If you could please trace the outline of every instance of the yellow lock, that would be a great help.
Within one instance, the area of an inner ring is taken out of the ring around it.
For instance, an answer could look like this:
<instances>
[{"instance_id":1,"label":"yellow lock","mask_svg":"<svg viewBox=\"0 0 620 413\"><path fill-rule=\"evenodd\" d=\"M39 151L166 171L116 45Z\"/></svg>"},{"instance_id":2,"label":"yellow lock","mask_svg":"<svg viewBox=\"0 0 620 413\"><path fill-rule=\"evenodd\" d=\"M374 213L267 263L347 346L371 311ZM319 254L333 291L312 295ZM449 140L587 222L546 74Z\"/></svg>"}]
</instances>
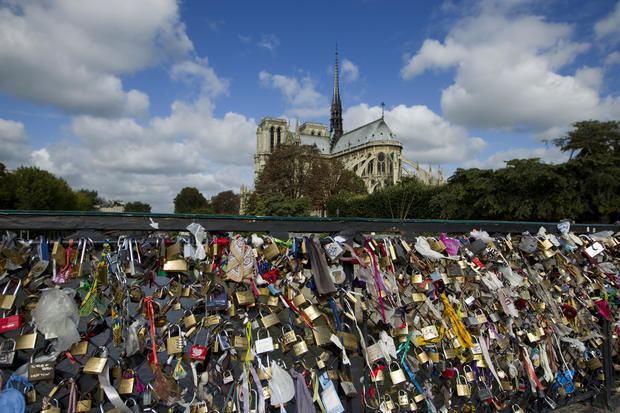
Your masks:
<instances>
[{"instance_id":1,"label":"yellow lock","mask_svg":"<svg viewBox=\"0 0 620 413\"><path fill-rule=\"evenodd\" d=\"M393 384L396 385L405 381L406 379L404 372L401 368L397 361L393 361L395 362L392 362L389 369L390 373L390 378ZM397 369L392 369L393 365L397 365Z\"/></svg>"},{"instance_id":2,"label":"yellow lock","mask_svg":"<svg viewBox=\"0 0 620 413\"><path fill-rule=\"evenodd\" d=\"M93 356L88 359L83 368L83 372L87 374L93 374L97 375L102 374L107 362L107 357L103 357ZM106 348L100 347L96 354L102 354Z\"/></svg>"},{"instance_id":3,"label":"yellow lock","mask_svg":"<svg viewBox=\"0 0 620 413\"><path fill-rule=\"evenodd\" d=\"M166 349L168 354L178 354L183 352L184 342L183 338L181 334L180 326L175 324L168 328L168 337L166 341ZM171 336L171 331L173 327L176 327L179 335L175 336Z\"/></svg>"}]
</instances>

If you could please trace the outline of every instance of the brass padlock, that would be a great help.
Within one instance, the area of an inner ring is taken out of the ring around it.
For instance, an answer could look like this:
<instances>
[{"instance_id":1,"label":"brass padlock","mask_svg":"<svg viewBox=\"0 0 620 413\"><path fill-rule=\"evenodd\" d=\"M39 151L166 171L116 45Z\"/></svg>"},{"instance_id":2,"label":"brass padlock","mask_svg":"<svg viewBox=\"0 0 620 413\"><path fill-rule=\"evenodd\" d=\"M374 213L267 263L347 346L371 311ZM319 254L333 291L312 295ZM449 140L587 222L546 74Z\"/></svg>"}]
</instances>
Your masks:
<instances>
[{"instance_id":1,"label":"brass padlock","mask_svg":"<svg viewBox=\"0 0 620 413\"><path fill-rule=\"evenodd\" d=\"M402 390L399 390L398 395L398 402L399 406L405 406L409 405L409 399L406 391Z\"/></svg>"},{"instance_id":2,"label":"brass padlock","mask_svg":"<svg viewBox=\"0 0 620 413\"><path fill-rule=\"evenodd\" d=\"M0 309L5 310L10 310L13 306L19 290L23 281L20 279L17 280L16 286L12 292L8 291L12 283L13 279L9 279L6 284L0 296Z\"/></svg>"},{"instance_id":3,"label":"brass padlock","mask_svg":"<svg viewBox=\"0 0 620 413\"><path fill-rule=\"evenodd\" d=\"M293 297L292 302L297 308L301 308L306 301L307 301L303 293L298 291L296 295Z\"/></svg>"},{"instance_id":4,"label":"brass padlock","mask_svg":"<svg viewBox=\"0 0 620 413\"><path fill-rule=\"evenodd\" d=\"M41 381L53 380L55 375L55 367L54 363L50 361L46 362L34 362L34 356L41 350L36 351L32 354L28 368L28 381L32 382Z\"/></svg>"},{"instance_id":5,"label":"brass padlock","mask_svg":"<svg viewBox=\"0 0 620 413\"><path fill-rule=\"evenodd\" d=\"M597 354L593 352L592 351L590 356L586 361L586 365L589 370L595 370L599 369L603 367L602 363L599 357L597 357Z\"/></svg>"},{"instance_id":6,"label":"brass padlock","mask_svg":"<svg viewBox=\"0 0 620 413\"><path fill-rule=\"evenodd\" d=\"M93 374L97 375L102 374L107 362L107 357L92 356L88 359L83 368L83 372L87 374ZM106 354L107 352L104 347L100 347L94 354L101 355Z\"/></svg>"},{"instance_id":7,"label":"brass padlock","mask_svg":"<svg viewBox=\"0 0 620 413\"><path fill-rule=\"evenodd\" d=\"M51 399L45 407L46 408L42 408L41 413L61 413L61 409L60 409L58 401L55 399ZM49 404L54 401L54 405Z\"/></svg>"},{"instance_id":8,"label":"brass padlock","mask_svg":"<svg viewBox=\"0 0 620 413\"><path fill-rule=\"evenodd\" d=\"M326 366L324 361L320 356L316 358L316 365L317 369L324 369Z\"/></svg>"},{"instance_id":9,"label":"brass padlock","mask_svg":"<svg viewBox=\"0 0 620 413\"><path fill-rule=\"evenodd\" d=\"M268 328L275 325L280 323L280 319L276 313L270 311L269 315L263 316L261 314L261 324L266 328Z\"/></svg>"},{"instance_id":10,"label":"brass padlock","mask_svg":"<svg viewBox=\"0 0 620 413\"><path fill-rule=\"evenodd\" d=\"M321 314L319 310L312 304L310 304L310 305L302 310L302 311L306 317L312 321L316 319L321 316Z\"/></svg>"},{"instance_id":11,"label":"brass padlock","mask_svg":"<svg viewBox=\"0 0 620 413\"><path fill-rule=\"evenodd\" d=\"M466 381L470 383L474 381L475 379L473 371L469 365L464 365L463 368L464 374Z\"/></svg>"},{"instance_id":12,"label":"brass padlock","mask_svg":"<svg viewBox=\"0 0 620 413\"><path fill-rule=\"evenodd\" d=\"M461 376L457 376L456 385L457 395L461 397L470 397L471 395L471 390L466 378Z\"/></svg>"},{"instance_id":13,"label":"brass padlock","mask_svg":"<svg viewBox=\"0 0 620 413\"><path fill-rule=\"evenodd\" d=\"M388 394L385 394L384 397L384 403L383 403L385 408L390 411L396 408L396 405Z\"/></svg>"},{"instance_id":14,"label":"brass padlock","mask_svg":"<svg viewBox=\"0 0 620 413\"><path fill-rule=\"evenodd\" d=\"M512 407L512 412L515 413L525 413L525 411L517 404L513 404Z\"/></svg>"},{"instance_id":15,"label":"brass padlock","mask_svg":"<svg viewBox=\"0 0 620 413\"><path fill-rule=\"evenodd\" d=\"M186 329L188 329L192 327L197 324L197 321L195 315L190 311L192 310L186 310L183 315L183 322L184 324ZM186 314L190 313L189 314L189 315Z\"/></svg>"},{"instance_id":16,"label":"brass padlock","mask_svg":"<svg viewBox=\"0 0 620 413\"><path fill-rule=\"evenodd\" d=\"M168 337L166 341L166 349L168 354L178 354L183 352L184 342L181 330L179 325L173 324L168 329ZM177 327L178 335L176 336L171 336L171 331L173 327Z\"/></svg>"},{"instance_id":17,"label":"brass padlock","mask_svg":"<svg viewBox=\"0 0 620 413\"><path fill-rule=\"evenodd\" d=\"M390 376L390 378L393 384L396 385L405 381L406 379L404 372L396 361L392 362L389 368ZM397 366L397 369L392 369L393 364Z\"/></svg>"},{"instance_id":18,"label":"brass padlock","mask_svg":"<svg viewBox=\"0 0 620 413\"><path fill-rule=\"evenodd\" d=\"M204 327L208 327L210 326L217 325L220 323L220 319L219 314L213 314L204 317L202 322Z\"/></svg>"},{"instance_id":19,"label":"brass padlock","mask_svg":"<svg viewBox=\"0 0 620 413\"><path fill-rule=\"evenodd\" d=\"M268 306L275 307L279 306L280 303L280 299L277 297L279 296L271 295L268 298L266 303Z\"/></svg>"},{"instance_id":20,"label":"brass padlock","mask_svg":"<svg viewBox=\"0 0 620 413\"><path fill-rule=\"evenodd\" d=\"M255 297L252 291L248 290L244 290L246 291L239 291L235 292L235 296L237 300L237 303L242 306L247 306L254 305L255 303Z\"/></svg>"},{"instance_id":21,"label":"brass padlock","mask_svg":"<svg viewBox=\"0 0 620 413\"><path fill-rule=\"evenodd\" d=\"M296 342L297 338L295 332L289 325L286 325L282 327L282 331L283 335L282 336L282 340L283 344L287 346L295 342ZM287 332L284 328L288 328Z\"/></svg>"},{"instance_id":22,"label":"brass padlock","mask_svg":"<svg viewBox=\"0 0 620 413\"><path fill-rule=\"evenodd\" d=\"M87 399L84 399L80 394L80 398L77 402L76 407L76 412L88 412L91 410L92 406L92 397L89 393Z\"/></svg>"},{"instance_id":23,"label":"brass padlock","mask_svg":"<svg viewBox=\"0 0 620 413\"><path fill-rule=\"evenodd\" d=\"M16 343L15 350L21 350L34 349L36 345L37 337L37 333L36 329L31 333L24 334L23 327L20 335L16 337Z\"/></svg>"},{"instance_id":24,"label":"brass padlock","mask_svg":"<svg viewBox=\"0 0 620 413\"><path fill-rule=\"evenodd\" d=\"M122 377L119 382L118 389L118 393L124 395L133 393L135 381L135 374L133 370L127 368L123 373Z\"/></svg>"},{"instance_id":25,"label":"brass padlock","mask_svg":"<svg viewBox=\"0 0 620 413\"><path fill-rule=\"evenodd\" d=\"M371 374L370 374L372 383L373 382L381 382L384 380L384 376L383 369L378 366L377 364L373 364L371 367Z\"/></svg>"},{"instance_id":26,"label":"brass padlock","mask_svg":"<svg viewBox=\"0 0 620 413\"><path fill-rule=\"evenodd\" d=\"M297 336L298 337L300 341L293 345L293 349L296 356L301 356L309 351L306 343L301 337Z\"/></svg>"}]
</instances>

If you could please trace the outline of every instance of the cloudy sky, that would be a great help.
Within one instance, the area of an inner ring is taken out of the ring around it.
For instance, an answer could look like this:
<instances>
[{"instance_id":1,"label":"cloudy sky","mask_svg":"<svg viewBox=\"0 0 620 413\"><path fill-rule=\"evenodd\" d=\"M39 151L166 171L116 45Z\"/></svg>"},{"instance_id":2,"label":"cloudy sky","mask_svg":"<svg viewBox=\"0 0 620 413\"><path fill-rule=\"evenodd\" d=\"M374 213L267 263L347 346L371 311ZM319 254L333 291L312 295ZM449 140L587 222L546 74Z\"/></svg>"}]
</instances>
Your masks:
<instances>
[{"instance_id":1,"label":"cloudy sky","mask_svg":"<svg viewBox=\"0 0 620 413\"><path fill-rule=\"evenodd\" d=\"M273 116L328 123L332 84L332 69L336 42L340 53L345 131L381 116L380 102L385 102L385 118L404 145L405 157L421 163L441 164L448 175L459 167L498 168L509 159L537 157L549 162L562 162L566 157L544 141L562 136L575 121L590 119L620 119L620 1L554 0L550 1L502 0L423 2L400 1L218 2L165 0L0 0L0 160L10 168L33 164L65 178L72 187L95 189L105 198L149 202L155 212L171 212L174 195L184 186L195 186L206 196L252 183L256 125L262 117Z\"/></svg>"}]
</instances>

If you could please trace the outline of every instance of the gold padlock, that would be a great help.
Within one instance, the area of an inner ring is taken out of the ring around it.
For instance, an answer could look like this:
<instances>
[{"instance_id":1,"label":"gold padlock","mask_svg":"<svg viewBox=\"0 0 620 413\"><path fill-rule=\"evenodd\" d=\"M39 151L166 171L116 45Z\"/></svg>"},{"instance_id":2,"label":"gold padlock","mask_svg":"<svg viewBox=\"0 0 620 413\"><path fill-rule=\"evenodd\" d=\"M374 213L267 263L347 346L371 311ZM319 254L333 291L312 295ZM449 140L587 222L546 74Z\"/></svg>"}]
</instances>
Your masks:
<instances>
[{"instance_id":1,"label":"gold padlock","mask_svg":"<svg viewBox=\"0 0 620 413\"><path fill-rule=\"evenodd\" d=\"M471 393L470 387L468 383L467 384L467 379L461 376L457 376L456 386L457 394L458 396L463 397L470 397Z\"/></svg>"},{"instance_id":2,"label":"gold padlock","mask_svg":"<svg viewBox=\"0 0 620 413\"><path fill-rule=\"evenodd\" d=\"M282 340L283 344L287 346L297 341L296 335L292 328L288 325L286 325L282 327L282 333L283 331ZM288 330L286 332L285 330L288 326Z\"/></svg>"},{"instance_id":3,"label":"gold padlock","mask_svg":"<svg viewBox=\"0 0 620 413\"><path fill-rule=\"evenodd\" d=\"M463 368L465 378L467 382L473 382L475 379L473 371L469 365L465 365Z\"/></svg>"},{"instance_id":4,"label":"gold padlock","mask_svg":"<svg viewBox=\"0 0 620 413\"><path fill-rule=\"evenodd\" d=\"M261 321L262 325L266 328L268 328L275 325L280 323L280 320L277 314L273 312L270 312L269 314L265 316L261 316Z\"/></svg>"},{"instance_id":5,"label":"gold padlock","mask_svg":"<svg viewBox=\"0 0 620 413\"><path fill-rule=\"evenodd\" d=\"M392 410L396 408L396 407L393 401L389 395L385 393L384 398L384 404L385 408L391 411Z\"/></svg>"},{"instance_id":6,"label":"gold padlock","mask_svg":"<svg viewBox=\"0 0 620 413\"><path fill-rule=\"evenodd\" d=\"M268 298L266 303L268 306L275 307L279 306L280 302L278 296L270 295Z\"/></svg>"},{"instance_id":7,"label":"gold padlock","mask_svg":"<svg viewBox=\"0 0 620 413\"><path fill-rule=\"evenodd\" d=\"M393 384L396 385L405 381L406 379L404 372L396 361L395 361L393 362L392 362L389 368L390 376L390 378ZM397 369L393 370L392 368L393 365L397 365Z\"/></svg>"},{"instance_id":8,"label":"gold padlock","mask_svg":"<svg viewBox=\"0 0 620 413\"><path fill-rule=\"evenodd\" d=\"M374 382L381 382L384 380L384 376L383 369L378 366L377 364L373 364L371 367L371 381Z\"/></svg>"},{"instance_id":9,"label":"gold padlock","mask_svg":"<svg viewBox=\"0 0 620 413\"><path fill-rule=\"evenodd\" d=\"M40 413L61 413L61 409L60 408L57 400L55 399L51 399L48 403L48 405L40 411L42 412ZM55 405L53 406L50 404L49 403L50 402L54 402Z\"/></svg>"},{"instance_id":10,"label":"gold padlock","mask_svg":"<svg viewBox=\"0 0 620 413\"><path fill-rule=\"evenodd\" d=\"M118 389L118 393L124 395L133 393L135 381L135 373L130 369L124 371L122 377L119 382Z\"/></svg>"},{"instance_id":11,"label":"gold padlock","mask_svg":"<svg viewBox=\"0 0 620 413\"><path fill-rule=\"evenodd\" d=\"M306 343L301 337L297 336L298 337L300 341L293 345L293 349L296 356L301 356L309 351Z\"/></svg>"},{"instance_id":12,"label":"gold padlock","mask_svg":"<svg viewBox=\"0 0 620 413\"><path fill-rule=\"evenodd\" d=\"M188 310L184 312L183 322L185 326L186 330L192 327L198 323L194 314L190 312L192 310ZM189 315L185 315L188 313L189 311Z\"/></svg>"},{"instance_id":13,"label":"gold padlock","mask_svg":"<svg viewBox=\"0 0 620 413\"><path fill-rule=\"evenodd\" d=\"M176 325L171 325L168 329L168 336L166 342L166 349L168 354L178 354L183 352L184 342L183 338L181 335L181 330L179 326L175 324ZM179 335L175 336L171 336L171 331L173 327L176 327Z\"/></svg>"},{"instance_id":14,"label":"gold padlock","mask_svg":"<svg viewBox=\"0 0 620 413\"><path fill-rule=\"evenodd\" d=\"M319 310L312 304L307 307L302 310L302 311L306 317L308 317L312 322L316 319L321 316L321 314Z\"/></svg>"},{"instance_id":15,"label":"gold padlock","mask_svg":"<svg viewBox=\"0 0 620 413\"><path fill-rule=\"evenodd\" d=\"M235 292L235 296L239 305L245 306L249 306L255 304L255 297L252 291L246 290L244 291L239 291Z\"/></svg>"},{"instance_id":16,"label":"gold padlock","mask_svg":"<svg viewBox=\"0 0 620 413\"><path fill-rule=\"evenodd\" d=\"M297 292L297 294L293 297L292 302L297 308L301 308L302 305L307 301L305 297L302 292Z\"/></svg>"},{"instance_id":17,"label":"gold padlock","mask_svg":"<svg viewBox=\"0 0 620 413\"><path fill-rule=\"evenodd\" d=\"M33 333L24 334L23 329L19 336L16 337L16 341L15 350L21 350L34 349L36 345L37 335L36 329Z\"/></svg>"},{"instance_id":18,"label":"gold padlock","mask_svg":"<svg viewBox=\"0 0 620 413\"><path fill-rule=\"evenodd\" d=\"M409 401L408 397L407 392L403 390L399 390L398 395L398 402L399 406L405 406L409 405Z\"/></svg>"},{"instance_id":19,"label":"gold padlock","mask_svg":"<svg viewBox=\"0 0 620 413\"><path fill-rule=\"evenodd\" d=\"M83 368L83 372L87 374L93 374L97 375L102 374L107 362L107 357L92 356L88 359ZM95 354L101 354L106 351L104 347L100 347Z\"/></svg>"}]
</instances>

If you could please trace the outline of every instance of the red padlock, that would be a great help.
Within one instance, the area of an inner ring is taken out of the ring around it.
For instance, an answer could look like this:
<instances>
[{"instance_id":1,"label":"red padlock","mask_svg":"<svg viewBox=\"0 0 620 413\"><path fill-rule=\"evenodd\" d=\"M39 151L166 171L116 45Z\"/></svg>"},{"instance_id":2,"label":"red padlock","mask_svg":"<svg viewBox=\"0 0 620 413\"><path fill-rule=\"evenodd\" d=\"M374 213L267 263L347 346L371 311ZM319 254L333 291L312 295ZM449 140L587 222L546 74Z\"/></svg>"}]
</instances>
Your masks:
<instances>
[{"instance_id":1,"label":"red padlock","mask_svg":"<svg viewBox=\"0 0 620 413\"><path fill-rule=\"evenodd\" d=\"M455 370L451 364L442 372L442 377L449 379L453 379L455 376Z\"/></svg>"},{"instance_id":2,"label":"red padlock","mask_svg":"<svg viewBox=\"0 0 620 413\"><path fill-rule=\"evenodd\" d=\"M190 359L195 360L200 360L202 361L206 359L207 352L207 348L201 346L193 345L190 350L189 357Z\"/></svg>"},{"instance_id":3,"label":"red padlock","mask_svg":"<svg viewBox=\"0 0 620 413\"><path fill-rule=\"evenodd\" d=\"M0 332L2 332L14 329L21 328L22 324L22 314L15 314L7 317L3 312L3 316L0 320Z\"/></svg>"}]
</instances>

